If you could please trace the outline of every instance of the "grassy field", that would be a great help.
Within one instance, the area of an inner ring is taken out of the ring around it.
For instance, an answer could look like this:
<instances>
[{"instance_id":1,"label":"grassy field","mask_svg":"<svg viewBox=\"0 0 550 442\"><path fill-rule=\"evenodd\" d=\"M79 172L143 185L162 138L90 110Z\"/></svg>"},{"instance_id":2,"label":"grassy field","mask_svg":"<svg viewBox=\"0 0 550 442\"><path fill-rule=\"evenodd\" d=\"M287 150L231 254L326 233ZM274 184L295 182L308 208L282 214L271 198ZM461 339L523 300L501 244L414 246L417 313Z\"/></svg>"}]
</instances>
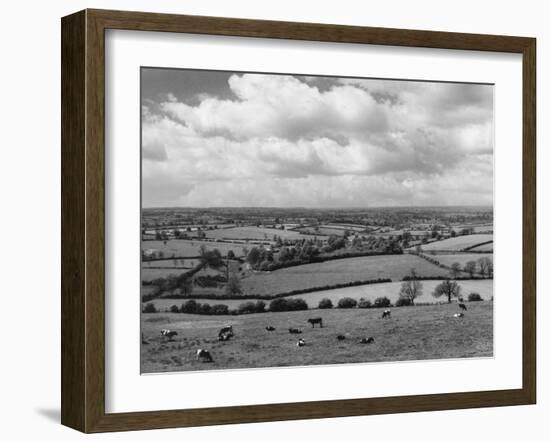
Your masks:
<instances>
[{"instance_id":1,"label":"grassy field","mask_svg":"<svg viewBox=\"0 0 550 442\"><path fill-rule=\"evenodd\" d=\"M141 371L145 373L175 371L195 371L199 370L336 364L478 357L491 357L493 353L493 304L489 302L468 303L468 311L463 319L455 319L452 315L458 311L457 304L396 308L392 309L392 319L380 319L381 309L320 310L283 313L270 313L225 317L218 317L162 313L142 315L142 332L149 343L141 345ZM218 341L217 334L221 326L232 324L236 335L232 340L225 342ZM209 363L196 362L195 353L200 347L211 352L214 361ZM288 327L297 327L304 331L298 336L306 340L306 347L296 347L297 335L288 334ZM173 342L166 342L159 336L162 328L178 331L177 335ZM309 317L322 316L325 327L312 329L306 321ZM370 345L358 344L362 337L374 337L375 343ZM276 327L274 332L265 332L266 325ZM343 342L335 339L341 333L347 338Z\"/></svg>"},{"instance_id":2,"label":"grassy field","mask_svg":"<svg viewBox=\"0 0 550 442\"><path fill-rule=\"evenodd\" d=\"M448 271L430 263L423 259L413 255L388 255L364 257L341 259L286 268L270 272L264 272L250 275L242 280L243 291L247 294L271 294L332 284L344 283L359 280L368 280L380 278L390 278L394 280L400 280L410 272L411 268L415 268L419 276L446 276Z\"/></svg>"},{"instance_id":3,"label":"grassy field","mask_svg":"<svg viewBox=\"0 0 550 442\"><path fill-rule=\"evenodd\" d=\"M398 299L401 282L394 282L390 283L385 283L359 286L313 292L289 297L290 298L300 298L305 300L310 308L316 308L322 298L329 298L335 306L340 298L347 297L351 297L357 300L364 298L373 301L378 297L385 296L395 303ZM458 281L462 291L462 295L466 298L469 293L474 292L479 293L484 300L491 300L493 293L493 280L486 279L484 280L470 280ZM417 299L417 303L439 303L446 301L441 298L434 298L432 294L435 288L442 281L438 280L430 280L426 281L422 281L423 289L423 295ZM159 298L151 301L159 311L168 311L172 305L180 306L186 300L176 299ZM222 300L202 299L198 296L195 300L202 303L215 304L225 304L231 309L235 309L241 304L250 300L241 300L237 299L227 300Z\"/></svg>"},{"instance_id":4,"label":"grassy field","mask_svg":"<svg viewBox=\"0 0 550 442\"><path fill-rule=\"evenodd\" d=\"M494 243L489 243L470 249L473 251L482 251L493 252L494 247Z\"/></svg>"},{"instance_id":5,"label":"grassy field","mask_svg":"<svg viewBox=\"0 0 550 442\"><path fill-rule=\"evenodd\" d=\"M308 239L312 236L300 234L300 233L296 231L275 229L271 228L265 228L250 226L246 226L244 227L237 227L229 229L224 229L209 231L205 231L207 238L237 240L247 240L272 241L274 234L283 239L296 240L304 238ZM322 239L322 235L319 235L319 239Z\"/></svg>"},{"instance_id":6,"label":"grassy field","mask_svg":"<svg viewBox=\"0 0 550 442\"><path fill-rule=\"evenodd\" d=\"M236 256L243 256L242 248L247 246L244 244L219 242L213 241L191 240L180 240L172 239L165 241L144 241L141 245L143 250L149 250L162 251L167 259L173 255L180 257L199 257L201 244L205 246L210 250L217 248L224 256L231 250L235 253Z\"/></svg>"},{"instance_id":7,"label":"grassy field","mask_svg":"<svg viewBox=\"0 0 550 442\"><path fill-rule=\"evenodd\" d=\"M450 267L453 263L457 262L463 267L466 262L473 261L477 262L480 258L484 258L486 257L492 259L494 255L491 253L467 253L448 254L442 254L428 255L438 260L442 264Z\"/></svg>"},{"instance_id":8,"label":"grassy field","mask_svg":"<svg viewBox=\"0 0 550 442\"><path fill-rule=\"evenodd\" d=\"M422 245L422 249L426 251L434 250L447 251L459 251L469 247L476 246L474 245L478 244L493 240L493 234L476 234L470 235L460 236L430 243L425 245Z\"/></svg>"}]
</instances>

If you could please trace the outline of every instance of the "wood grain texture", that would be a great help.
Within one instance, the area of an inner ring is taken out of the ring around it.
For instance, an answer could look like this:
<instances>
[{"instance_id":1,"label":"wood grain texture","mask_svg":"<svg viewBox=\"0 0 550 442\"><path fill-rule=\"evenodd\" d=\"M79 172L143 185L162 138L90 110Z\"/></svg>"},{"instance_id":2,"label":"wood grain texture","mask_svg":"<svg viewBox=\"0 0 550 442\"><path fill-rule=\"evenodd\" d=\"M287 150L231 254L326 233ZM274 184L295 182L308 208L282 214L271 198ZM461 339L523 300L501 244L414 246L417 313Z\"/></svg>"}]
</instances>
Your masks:
<instances>
[{"instance_id":1,"label":"wood grain texture","mask_svg":"<svg viewBox=\"0 0 550 442\"><path fill-rule=\"evenodd\" d=\"M528 404L534 403L536 396L536 294L536 216L535 137L536 131L535 70L535 40L531 38L298 23L97 10L86 10L64 18L62 22L62 354L62 423L85 432L96 432L316 418ZM106 29L118 29L319 41L521 53L523 57L523 384L521 389L509 390L295 403L113 414L105 414L105 93L105 61L104 34Z\"/></svg>"},{"instance_id":2,"label":"wood grain texture","mask_svg":"<svg viewBox=\"0 0 550 442\"><path fill-rule=\"evenodd\" d=\"M85 54L83 50L85 38L85 12L80 12L63 19L61 56L62 90L62 128L61 133L62 147L61 168L62 172L61 181L62 200L61 205L62 257L61 275L62 279L61 315L62 325L61 339L62 359L61 363L62 395L61 420L63 424L79 429L85 428L85 407L86 403L84 374L86 353L85 340L85 264L86 256L84 240L85 224L85 209L84 187L85 165L84 157L85 147Z\"/></svg>"}]
</instances>

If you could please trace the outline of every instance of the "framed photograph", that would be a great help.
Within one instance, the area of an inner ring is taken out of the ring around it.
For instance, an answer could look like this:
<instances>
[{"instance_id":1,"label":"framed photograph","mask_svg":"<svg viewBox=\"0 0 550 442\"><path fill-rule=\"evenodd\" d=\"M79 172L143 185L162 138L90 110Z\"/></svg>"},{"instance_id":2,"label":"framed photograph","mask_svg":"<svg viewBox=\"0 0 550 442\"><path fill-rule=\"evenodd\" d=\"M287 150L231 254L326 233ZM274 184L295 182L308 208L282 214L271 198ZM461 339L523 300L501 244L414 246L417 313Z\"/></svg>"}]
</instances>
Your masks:
<instances>
[{"instance_id":1,"label":"framed photograph","mask_svg":"<svg viewBox=\"0 0 550 442\"><path fill-rule=\"evenodd\" d=\"M87 10L62 18L62 423L84 432L97 432L530 404L536 401L536 277L535 38L97 10Z\"/></svg>"}]
</instances>

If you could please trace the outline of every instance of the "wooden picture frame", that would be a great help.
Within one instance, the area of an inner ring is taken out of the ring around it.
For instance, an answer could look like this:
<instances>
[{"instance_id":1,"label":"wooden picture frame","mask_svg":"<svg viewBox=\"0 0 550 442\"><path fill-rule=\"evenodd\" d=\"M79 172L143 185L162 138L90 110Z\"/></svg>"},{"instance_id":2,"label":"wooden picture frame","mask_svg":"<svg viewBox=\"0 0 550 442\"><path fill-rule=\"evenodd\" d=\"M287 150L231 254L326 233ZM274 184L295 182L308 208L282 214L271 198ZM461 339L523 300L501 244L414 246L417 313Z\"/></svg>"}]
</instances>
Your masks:
<instances>
[{"instance_id":1,"label":"wooden picture frame","mask_svg":"<svg viewBox=\"0 0 550 442\"><path fill-rule=\"evenodd\" d=\"M98 10L85 10L62 18L62 349L62 424L84 432L99 432L301 419L531 404L536 401L536 134L536 41L532 38L302 23ZM109 414L105 412L105 118L105 33L107 29L203 34L297 40L516 53L522 55L523 79L523 385L518 389L276 404Z\"/></svg>"}]
</instances>

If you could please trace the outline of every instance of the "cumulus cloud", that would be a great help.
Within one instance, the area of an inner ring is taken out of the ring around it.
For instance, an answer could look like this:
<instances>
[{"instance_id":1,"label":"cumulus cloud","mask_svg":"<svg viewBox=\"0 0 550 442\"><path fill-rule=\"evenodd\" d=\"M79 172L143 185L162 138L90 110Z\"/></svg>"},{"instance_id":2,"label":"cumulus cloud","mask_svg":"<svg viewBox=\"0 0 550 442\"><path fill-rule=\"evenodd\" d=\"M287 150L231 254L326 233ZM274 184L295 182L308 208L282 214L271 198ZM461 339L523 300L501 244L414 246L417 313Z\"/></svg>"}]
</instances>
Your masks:
<instances>
[{"instance_id":1,"label":"cumulus cloud","mask_svg":"<svg viewBox=\"0 0 550 442\"><path fill-rule=\"evenodd\" d=\"M493 104L492 86L401 81L341 79L252 74L234 74L226 76L223 97L212 94L209 88L184 92L195 98L194 102L177 99L180 91L168 91L160 95L158 101L143 108L142 115L143 183L144 205L245 206L249 205L334 207L342 206L466 204L490 204L492 200ZM218 83L212 90L222 90Z\"/></svg>"}]
</instances>

